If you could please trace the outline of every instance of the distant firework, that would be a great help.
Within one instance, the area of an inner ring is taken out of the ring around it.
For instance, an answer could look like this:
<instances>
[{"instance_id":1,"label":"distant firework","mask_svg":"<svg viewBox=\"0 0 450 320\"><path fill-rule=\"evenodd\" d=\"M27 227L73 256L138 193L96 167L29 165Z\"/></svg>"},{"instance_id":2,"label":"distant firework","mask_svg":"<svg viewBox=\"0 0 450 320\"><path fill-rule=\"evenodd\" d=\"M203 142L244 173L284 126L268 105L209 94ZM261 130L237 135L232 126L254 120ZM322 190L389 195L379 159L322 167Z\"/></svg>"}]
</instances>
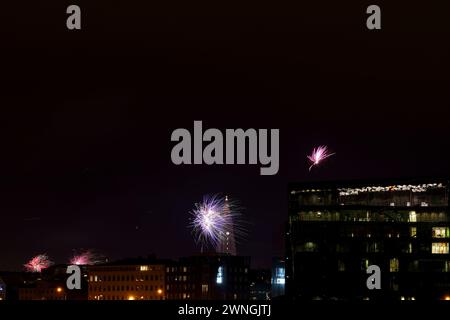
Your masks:
<instances>
[{"instance_id":1,"label":"distant firework","mask_svg":"<svg viewBox=\"0 0 450 320\"><path fill-rule=\"evenodd\" d=\"M95 253L91 250L87 250L77 254L75 254L72 258L71 257L70 264L75 265L93 265L102 262L101 256Z\"/></svg>"},{"instance_id":2,"label":"distant firework","mask_svg":"<svg viewBox=\"0 0 450 320\"><path fill-rule=\"evenodd\" d=\"M327 146L323 145L313 149L312 154L307 156L307 157L311 164L309 168L310 172L313 166L317 166L320 162L331 156L335 154L336 153L330 153Z\"/></svg>"},{"instance_id":3,"label":"distant firework","mask_svg":"<svg viewBox=\"0 0 450 320\"><path fill-rule=\"evenodd\" d=\"M232 201L225 197L218 195L213 195L211 196L204 196L202 202L196 203L194 209L190 212L191 214L190 226L192 229L196 243L200 244L202 251L210 246L217 250L223 238L233 232L238 241L242 237L247 233L243 227L243 222L241 218L240 207L237 201Z\"/></svg>"},{"instance_id":4,"label":"distant firework","mask_svg":"<svg viewBox=\"0 0 450 320\"><path fill-rule=\"evenodd\" d=\"M53 262L49 260L49 257L45 254L41 254L32 258L29 262L24 265L26 271L31 272L41 272L45 269L53 265Z\"/></svg>"}]
</instances>

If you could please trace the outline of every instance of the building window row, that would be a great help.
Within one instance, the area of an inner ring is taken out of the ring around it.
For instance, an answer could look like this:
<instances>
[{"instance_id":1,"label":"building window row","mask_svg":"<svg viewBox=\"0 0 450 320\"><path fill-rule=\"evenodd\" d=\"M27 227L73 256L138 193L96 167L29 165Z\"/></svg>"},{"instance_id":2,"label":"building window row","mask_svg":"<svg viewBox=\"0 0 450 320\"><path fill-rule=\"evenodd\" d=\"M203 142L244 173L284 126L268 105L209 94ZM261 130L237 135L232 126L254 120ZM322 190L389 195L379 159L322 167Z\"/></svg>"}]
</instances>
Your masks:
<instances>
[{"instance_id":1,"label":"building window row","mask_svg":"<svg viewBox=\"0 0 450 320\"><path fill-rule=\"evenodd\" d=\"M162 290L162 286L151 286L153 285L147 286L149 285L141 286L131 286L127 285L117 286L98 286L92 285L88 288L92 291L106 292L109 291L143 291L141 290L150 291L157 291Z\"/></svg>"},{"instance_id":2,"label":"building window row","mask_svg":"<svg viewBox=\"0 0 450 320\"><path fill-rule=\"evenodd\" d=\"M121 281L160 281L164 279L164 275L141 275L135 276L131 275L111 275L105 276L95 275L91 275L89 279L91 283L92 282Z\"/></svg>"}]
</instances>

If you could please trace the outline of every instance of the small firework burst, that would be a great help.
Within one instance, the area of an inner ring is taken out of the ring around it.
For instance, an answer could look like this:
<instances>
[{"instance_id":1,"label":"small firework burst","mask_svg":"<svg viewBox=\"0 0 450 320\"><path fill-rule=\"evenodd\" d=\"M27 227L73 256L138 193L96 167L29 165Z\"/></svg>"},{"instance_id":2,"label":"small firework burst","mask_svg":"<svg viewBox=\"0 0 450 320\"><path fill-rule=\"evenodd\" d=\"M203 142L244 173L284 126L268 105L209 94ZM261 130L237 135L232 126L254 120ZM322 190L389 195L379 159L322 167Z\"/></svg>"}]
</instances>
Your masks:
<instances>
[{"instance_id":1,"label":"small firework burst","mask_svg":"<svg viewBox=\"0 0 450 320\"><path fill-rule=\"evenodd\" d=\"M91 250L86 250L79 253L75 253L71 259L69 264L76 265L94 265L102 262L102 257L98 254Z\"/></svg>"},{"instance_id":2,"label":"small firework burst","mask_svg":"<svg viewBox=\"0 0 450 320\"><path fill-rule=\"evenodd\" d=\"M31 272L41 272L45 269L53 265L53 263L49 258L47 254L39 254L31 259L30 261L23 265L25 266L26 271Z\"/></svg>"},{"instance_id":3,"label":"small firework burst","mask_svg":"<svg viewBox=\"0 0 450 320\"><path fill-rule=\"evenodd\" d=\"M336 153L330 153L327 146L323 145L316 148L314 148L311 154L307 156L307 157L311 164L309 168L309 171L311 171L312 167L319 165L320 162L331 156L335 154Z\"/></svg>"},{"instance_id":4,"label":"small firework burst","mask_svg":"<svg viewBox=\"0 0 450 320\"><path fill-rule=\"evenodd\" d=\"M211 196L204 196L202 202L196 203L194 208L191 212L191 218L189 226L192 228L196 243L199 243L202 251L211 245L216 251L220 251L220 246L222 241L231 234L238 240L245 236L246 232L241 216L239 203L222 196L216 194Z\"/></svg>"}]
</instances>

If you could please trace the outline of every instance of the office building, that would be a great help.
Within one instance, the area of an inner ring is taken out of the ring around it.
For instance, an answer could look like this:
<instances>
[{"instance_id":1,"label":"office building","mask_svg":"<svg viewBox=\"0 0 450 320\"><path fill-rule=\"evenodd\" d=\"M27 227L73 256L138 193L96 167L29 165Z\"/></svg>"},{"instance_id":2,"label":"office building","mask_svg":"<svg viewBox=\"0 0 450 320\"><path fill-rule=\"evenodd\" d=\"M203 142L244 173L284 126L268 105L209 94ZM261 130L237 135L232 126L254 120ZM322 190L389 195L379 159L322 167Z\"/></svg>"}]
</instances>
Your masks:
<instances>
[{"instance_id":1,"label":"office building","mask_svg":"<svg viewBox=\"0 0 450 320\"><path fill-rule=\"evenodd\" d=\"M449 243L450 239L449 198L449 184L447 179L403 179L403 180L369 181L354 181L290 184L289 189L289 217L287 235L286 270L286 289L289 297L297 299L346 299L429 300L450 299L450 266ZM366 283L368 277L367 268L371 265L379 266L381 271L381 290L368 290Z\"/></svg>"}]
</instances>

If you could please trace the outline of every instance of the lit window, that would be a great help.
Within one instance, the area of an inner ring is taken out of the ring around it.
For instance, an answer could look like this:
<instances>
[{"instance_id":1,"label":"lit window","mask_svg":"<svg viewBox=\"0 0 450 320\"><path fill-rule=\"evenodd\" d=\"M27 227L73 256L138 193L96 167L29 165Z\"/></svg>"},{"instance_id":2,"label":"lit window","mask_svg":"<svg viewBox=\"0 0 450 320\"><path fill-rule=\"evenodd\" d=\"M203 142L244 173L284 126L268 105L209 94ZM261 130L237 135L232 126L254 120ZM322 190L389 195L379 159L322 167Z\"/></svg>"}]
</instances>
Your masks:
<instances>
[{"instance_id":1,"label":"lit window","mask_svg":"<svg viewBox=\"0 0 450 320\"><path fill-rule=\"evenodd\" d=\"M410 211L409 216L409 222L417 222L417 216L415 211Z\"/></svg>"},{"instance_id":2,"label":"lit window","mask_svg":"<svg viewBox=\"0 0 450 320\"><path fill-rule=\"evenodd\" d=\"M412 243L409 243L408 246L407 253L412 253Z\"/></svg>"},{"instance_id":3,"label":"lit window","mask_svg":"<svg viewBox=\"0 0 450 320\"><path fill-rule=\"evenodd\" d=\"M218 284L222 284L223 282L223 268L221 265L218 269L216 280L217 285Z\"/></svg>"},{"instance_id":4,"label":"lit window","mask_svg":"<svg viewBox=\"0 0 450 320\"><path fill-rule=\"evenodd\" d=\"M392 258L394 259L390 259L390 272L398 272L399 270L399 260L396 258Z\"/></svg>"},{"instance_id":5,"label":"lit window","mask_svg":"<svg viewBox=\"0 0 450 320\"><path fill-rule=\"evenodd\" d=\"M432 243L432 253L435 254L448 254L449 252L449 243Z\"/></svg>"},{"instance_id":6,"label":"lit window","mask_svg":"<svg viewBox=\"0 0 450 320\"><path fill-rule=\"evenodd\" d=\"M417 228L415 227L410 227L410 236L412 237L416 237L417 235Z\"/></svg>"},{"instance_id":7,"label":"lit window","mask_svg":"<svg viewBox=\"0 0 450 320\"><path fill-rule=\"evenodd\" d=\"M369 260L367 259L362 259L361 262L361 268L362 270L366 270L369 266Z\"/></svg>"},{"instance_id":8,"label":"lit window","mask_svg":"<svg viewBox=\"0 0 450 320\"><path fill-rule=\"evenodd\" d=\"M312 242L307 242L300 246L299 251L306 252L316 252L318 248L317 244Z\"/></svg>"},{"instance_id":9,"label":"lit window","mask_svg":"<svg viewBox=\"0 0 450 320\"><path fill-rule=\"evenodd\" d=\"M206 284L202 284L202 293L204 294L208 293L208 285Z\"/></svg>"},{"instance_id":10,"label":"lit window","mask_svg":"<svg viewBox=\"0 0 450 320\"><path fill-rule=\"evenodd\" d=\"M277 267L275 270L275 284L284 285L285 283L285 268L281 267Z\"/></svg>"},{"instance_id":11,"label":"lit window","mask_svg":"<svg viewBox=\"0 0 450 320\"><path fill-rule=\"evenodd\" d=\"M447 238L450 236L449 232L449 228L447 227L433 227L432 230L432 237L435 238Z\"/></svg>"}]
</instances>

